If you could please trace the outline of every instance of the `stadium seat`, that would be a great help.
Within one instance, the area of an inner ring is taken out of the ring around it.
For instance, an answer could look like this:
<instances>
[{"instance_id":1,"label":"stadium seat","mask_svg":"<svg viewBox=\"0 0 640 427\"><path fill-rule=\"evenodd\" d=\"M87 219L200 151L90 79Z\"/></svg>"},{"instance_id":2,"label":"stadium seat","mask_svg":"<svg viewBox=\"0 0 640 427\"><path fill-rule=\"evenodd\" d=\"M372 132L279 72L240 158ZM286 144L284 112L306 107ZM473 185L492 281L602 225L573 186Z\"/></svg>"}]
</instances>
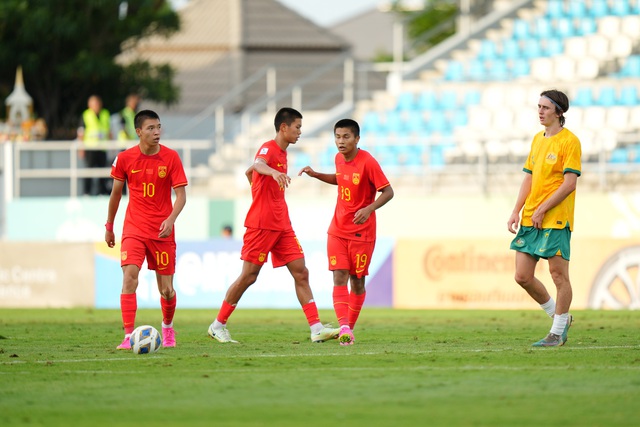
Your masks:
<instances>
[{"instance_id":1,"label":"stadium seat","mask_svg":"<svg viewBox=\"0 0 640 427\"><path fill-rule=\"evenodd\" d=\"M410 92L403 92L398 95L396 106L397 111L410 111L414 109L414 93Z\"/></svg>"},{"instance_id":2,"label":"stadium seat","mask_svg":"<svg viewBox=\"0 0 640 427\"><path fill-rule=\"evenodd\" d=\"M422 92L421 92L418 98L416 107L420 111L430 111L438 108L438 104L437 99L435 93L431 90L427 90Z\"/></svg>"},{"instance_id":3,"label":"stadium seat","mask_svg":"<svg viewBox=\"0 0 640 427\"><path fill-rule=\"evenodd\" d=\"M362 121L362 133L366 134L367 133L376 134L382 131L383 127L378 113L374 111L368 111L365 115Z\"/></svg>"},{"instance_id":4,"label":"stadium seat","mask_svg":"<svg viewBox=\"0 0 640 427\"><path fill-rule=\"evenodd\" d=\"M578 23L577 31L577 35L582 36L587 36L593 34L597 32L597 25L595 19L589 17L585 17L580 19Z\"/></svg>"},{"instance_id":5,"label":"stadium seat","mask_svg":"<svg viewBox=\"0 0 640 427\"><path fill-rule=\"evenodd\" d=\"M556 29L555 33L562 38L573 37L576 32L572 18L560 18L556 20Z\"/></svg>"},{"instance_id":6,"label":"stadium seat","mask_svg":"<svg viewBox=\"0 0 640 427\"><path fill-rule=\"evenodd\" d=\"M502 41L501 48L501 57L505 59L515 59L519 58L521 54L520 50L519 41L512 39L507 39Z\"/></svg>"},{"instance_id":7,"label":"stadium seat","mask_svg":"<svg viewBox=\"0 0 640 427\"><path fill-rule=\"evenodd\" d=\"M445 151L445 146L438 144L429 146L429 165L432 169L436 169L436 170L444 168L446 164Z\"/></svg>"},{"instance_id":8,"label":"stadium seat","mask_svg":"<svg viewBox=\"0 0 640 427\"><path fill-rule=\"evenodd\" d=\"M610 154L609 161L611 163L618 163L616 164L624 163L628 163L629 161L629 153L627 149L623 147L618 147L613 150Z\"/></svg>"},{"instance_id":9,"label":"stadium seat","mask_svg":"<svg viewBox=\"0 0 640 427\"><path fill-rule=\"evenodd\" d=\"M597 18L601 18L608 15L609 13L608 7L607 0L592 0L591 5L589 9L589 13L592 17Z\"/></svg>"},{"instance_id":10,"label":"stadium seat","mask_svg":"<svg viewBox=\"0 0 640 427\"><path fill-rule=\"evenodd\" d=\"M468 107L472 106L479 105L481 101L481 92L476 90L467 90L469 91L465 92L464 99L464 105Z\"/></svg>"},{"instance_id":11,"label":"stadium seat","mask_svg":"<svg viewBox=\"0 0 640 427\"><path fill-rule=\"evenodd\" d=\"M636 86L623 86L620 91L620 95L618 99L617 104L624 106L635 106L640 104L640 101L638 97L638 90Z\"/></svg>"},{"instance_id":12,"label":"stadium seat","mask_svg":"<svg viewBox=\"0 0 640 427\"><path fill-rule=\"evenodd\" d=\"M559 18L565 16L564 5L564 0L549 0L547 6L546 15L550 18Z\"/></svg>"},{"instance_id":13,"label":"stadium seat","mask_svg":"<svg viewBox=\"0 0 640 427\"><path fill-rule=\"evenodd\" d=\"M498 50L495 42L488 39L483 39L480 44L480 49L478 53L477 58L481 60L490 60L494 59L498 57Z\"/></svg>"},{"instance_id":14,"label":"stadium seat","mask_svg":"<svg viewBox=\"0 0 640 427\"><path fill-rule=\"evenodd\" d=\"M452 116L450 122L452 129L455 130L455 128L464 127L468 125L468 114L466 109L459 109L453 112L452 111Z\"/></svg>"},{"instance_id":15,"label":"stadium seat","mask_svg":"<svg viewBox=\"0 0 640 427\"><path fill-rule=\"evenodd\" d=\"M629 0L613 0L612 4L611 5L611 13L617 16L626 16L630 14L631 12L630 3L629 5Z\"/></svg>"},{"instance_id":16,"label":"stadium seat","mask_svg":"<svg viewBox=\"0 0 640 427\"><path fill-rule=\"evenodd\" d=\"M605 125L606 109L602 107L588 107L584 109L583 123L582 124L584 128L591 129L595 131L602 129Z\"/></svg>"},{"instance_id":17,"label":"stadium seat","mask_svg":"<svg viewBox=\"0 0 640 427\"><path fill-rule=\"evenodd\" d=\"M523 53L525 58L531 59L535 58L544 57L543 52L541 46L540 40L536 38L529 38L524 41Z\"/></svg>"},{"instance_id":18,"label":"stadium seat","mask_svg":"<svg viewBox=\"0 0 640 427\"><path fill-rule=\"evenodd\" d=\"M406 114L408 114L406 119L404 123L404 127L408 133L421 134L425 131L425 123L424 116L422 111L411 111Z\"/></svg>"},{"instance_id":19,"label":"stadium seat","mask_svg":"<svg viewBox=\"0 0 640 427\"><path fill-rule=\"evenodd\" d=\"M534 22L534 36L541 38L546 38L553 37L555 33L551 20L545 17L537 17Z\"/></svg>"},{"instance_id":20,"label":"stadium seat","mask_svg":"<svg viewBox=\"0 0 640 427\"><path fill-rule=\"evenodd\" d=\"M400 112L395 111L387 111L385 114L385 124L384 128L385 128L387 134L391 133L397 135L402 134L404 129L402 120Z\"/></svg>"},{"instance_id":21,"label":"stadium seat","mask_svg":"<svg viewBox=\"0 0 640 427\"><path fill-rule=\"evenodd\" d=\"M593 80L597 78L599 74L600 62L596 59L588 57L585 57L578 60L576 66L576 73L578 78L584 80Z\"/></svg>"},{"instance_id":22,"label":"stadium seat","mask_svg":"<svg viewBox=\"0 0 640 427\"><path fill-rule=\"evenodd\" d=\"M448 121L444 112L440 110L434 110L430 112L427 122L427 130L438 133L445 133L450 132L450 127Z\"/></svg>"},{"instance_id":23,"label":"stadium seat","mask_svg":"<svg viewBox=\"0 0 640 427\"><path fill-rule=\"evenodd\" d=\"M522 19L515 19L513 22L513 36L517 39L526 39L531 37L530 25L529 22Z\"/></svg>"},{"instance_id":24,"label":"stadium seat","mask_svg":"<svg viewBox=\"0 0 640 427\"><path fill-rule=\"evenodd\" d=\"M545 50L546 55L551 56L555 56L560 55L564 52L564 48L563 41L557 38L551 38L546 40L545 41Z\"/></svg>"},{"instance_id":25,"label":"stadium seat","mask_svg":"<svg viewBox=\"0 0 640 427\"><path fill-rule=\"evenodd\" d=\"M640 55L630 55L627 59L617 74L618 77L640 77Z\"/></svg>"},{"instance_id":26,"label":"stadium seat","mask_svg":"<svg viewBox=\"0 0 640 427\"><path fill-rule=\"evenodd\" d=\"M605 60L609 58L609 41L606 37L599 35L593 35L588 38L587 43L587 47L588 55L600 60Z\"/></svg>"},{"instance_id":27,"label":"stadium seat","mask_svg":"<svg viewBox=\"0 0 640 427\"><path fill-rule=\"evenodd\" d=\"M439 97L439 105L441 109L448 110L452 110L456 109L458 105L456 92L451 90L446 90L441 93Z\"/></svg>"},{"instance_id":28,"label":"stadium seat","mask_svg":"<svg viewBox=\"0 0 640 427\"><path fill-rule=\"evenodd\" d=\"M494 81L506 81L510 79L510 74L508 66L506 60L496 59L497 60L487 61L486 66L487 79Z\"/></svg>"},{"instance_id":29,"label":"stadium seat","mask_svg":"<svg viewBox=\"0 0 640 427\"><path fill-rule=\"evenodd\" d=\"M618 131L625 131L628 129L629 121L629 115L630 109L626 107L618 106L607 108L606 126L610 129Z\"/></svg>"},{"instance_id":30,"label":"stadium seat","mask_svg":"<svg viewBox=\"0 0 640 427\"><path fill-rule=\"evenodd\" d=\"M467 65L466 75L469 80L476 81L483 81L486 79L487 75L485 68L484 62L479 60L471 60Z\"/></svg>"},{"instance_id":31,"label":"stadium seat","mask_svg":"<svg viewBox=\"0 0 640 427\"><path fill-rule=\"evenodd\" d=\"M587 45L586 38L582 37L572 37L565 40L566 52L567 55L573 58L578 58L576 59L582 58L586 56L587 49Z\"/></svg>"},{"instance_id":32,"label":"stadium seat","mask_svg":"<svg viewBox=\"0 0 640 427\"><path fill-rule=\"evenodd\" d=\"M448 81L462 81L464 78L464 65L459 61L452 60L447 62L446 68L445 70L444 79Z\"/></svg>"},{"instance_id":33,"label":"stadium seat","mask_svg":"<svg viewBox=\"0 0 640 427\"><path fill-rule=\"evenodd\" d=\"M596 99L596 105L606 107L610 107L616 104L616 95L615 88L610 86L601 87L598 95Z\"/></svg>"},{"instance_id":34,"label":"stadium seat","mask_svg":"<svg viewBox=\"0 0 640 427\"><path fill-rule=\"evenodd\" d=\"M614 38L620 34L621 26L621 18L614 16L608 16L598 20L598 34L605 36L609 38Z\"/></svg>"},{"instance_id":35,"label":"stadium seat","mask_svg":"<svg viewBox=\"0 0 640 427\"><path fill-rule=\"evenodd\" d=\"M621 25L621 33L629 37L634 40L640 39L640 10L633 15L629 15L622 18ZM640 1L637 2L639 8L640 6Z\"/></svg>"},{"instance_id":36,"label":"stadium seat","mask_svg":"<svg viewBox=\"0 0 640 427\"><path fill-rule=\"evenodd\" d=\"M587 12L585 2L584 0L570 0L567 8L569 16L575 18L579 18L581 19L587 16Z\"/></svg>"},{"instance_id":37,"label":"stadium seat","mask_svg":"<svg viewBox=\"0 0 640 427\"><path fill-rule=\"evenodd\" d=\"M526 59L520 58L514 60L511 65L511 73L514 78L529 76L531 72L530 67L529 61Z\"/></svg>"}]
</instances>

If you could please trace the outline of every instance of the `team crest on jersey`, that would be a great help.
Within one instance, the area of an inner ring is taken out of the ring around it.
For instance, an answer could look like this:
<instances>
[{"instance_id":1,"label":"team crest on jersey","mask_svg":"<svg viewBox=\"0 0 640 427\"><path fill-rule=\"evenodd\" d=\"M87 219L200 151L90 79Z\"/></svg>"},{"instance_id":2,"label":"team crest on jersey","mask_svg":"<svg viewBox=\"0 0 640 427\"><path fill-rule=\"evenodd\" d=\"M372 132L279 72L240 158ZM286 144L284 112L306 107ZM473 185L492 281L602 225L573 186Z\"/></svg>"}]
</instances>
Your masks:
<instances>
[{"instance_id":1,"label":"team crest on jersey","mask_svg":"<svg viewBox=\"0 0 640 427\"><path fill-rule=\"evenodd\" d=\"M548 153L546 157L545 158L545 162L548 164L555 164L557 161L557 157L556 153Z\"/></svg>"},{"instance_id":2,"label":"team crest on jersey","mask_svg":"<svg viewBox=\"0 0 640 427\"><path fill-rule=\"evenodd\" d=\"M336 256L330 256L330 263L333 267L334 266L338 263L337 262Z\"/></svg>"},{"instance_id":3,"label":"team crest on jersey","mask_svg":"<svg viewBox=\"0 0 640 427\"><path fill-rule=\"evenodd\" d=\"M358 173L353 173L352 176L352 181L354 185L358 185L360 181L360 174Z\"/></svg>"},{"instance_id":4,"label":"team crest on jersey","mask_svg":"<svg viewBox=\"0 0 640 427\"><path fill-rule=\"evenodd\" d=\"M127 259L127 251L122 251L121 254L121 260L124 261Z\"/></svg>"},{"instance_id":5,"label":"team crest on jersey","mask_svg":"<svg viewBox=\"0 0 640 427\"><path fill-rule=\"evenodd\" d=\"M266 258L266 254L264 253L260 253L259 257L258 258L258 259L260 262L264 262Z\"/></svg>"},{"instance_id":6,"label":"team crest on jersey","mask_svg":"<svg viewBox=\"0 0 640 427\"><path fill-rule=\"evenodd\" d=\"M158 166L158 175L161 179L162 178L166 177L167 173L167 166Z\"/></svg>"}]
</instances>

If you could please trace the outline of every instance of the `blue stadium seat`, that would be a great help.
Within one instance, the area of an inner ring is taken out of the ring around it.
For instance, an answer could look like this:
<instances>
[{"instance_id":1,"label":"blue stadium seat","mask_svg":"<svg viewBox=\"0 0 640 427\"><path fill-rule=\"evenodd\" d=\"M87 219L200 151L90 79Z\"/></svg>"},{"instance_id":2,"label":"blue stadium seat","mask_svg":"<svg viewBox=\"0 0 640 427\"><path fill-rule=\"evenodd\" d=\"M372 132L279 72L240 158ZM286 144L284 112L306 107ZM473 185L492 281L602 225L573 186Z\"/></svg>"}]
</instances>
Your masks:
<instances>
[{"instance_id":1,"label":"blue stadium seat","mask_svg":"<svg viewBox=\"0 0 640 427\"><path fill-rule=\"evenodd\" d=\"M583 18L587 16L586 4L584 0L570 0L567 10L570 17L577 18Z\"/></svg>"},{"instance_id":2,"label":"blue stadium seat","mask_svg":"<svg viewBox=\"0 0 640 427\"><path fill-rule=\"evenodd\" d=\"M450 122L452 129L458 128L460 127L464 127L468 125L468 113L466 109L458 109L452 113L452 116Z\"/></svg>"},{"instance_id":3,"label":"blue stadium seat","mask_svg":"<svg viewBox=\"0 0 640 427\"><path fill-rule=\"evenodd\" d=\"M465 93L464 100L464 105L467 107L477 105L479 105L481 101L481 92L476 90L470 90Z\"/></svg>"},{"instance_id":4,"label":"blue stadium seat","mask_svg":"<svg viewBox=\"0 0 640 427\"><path fill-rule=\"evenodd\" d=\"M399 160L403 165L408 166L422 166L422 147L417 145L408 145L404 144L397 147L397 151Z\"/></svg>"},{"instance_id":5,"label":"blue stadium seat","mask_svg":"<svg viewBox=\"0 0 640 427\"><path fill-rule=\"evenodd\" d=\"M464 78L464 68L463 64L459 61L454 61L452 60L447 63L444 75L445 80L452 81L462 81Z\"/></svg>"},{"instance_id":6,"label":"blue stadium seat","mask_svg":"<svg viewBox=\"0 0 640 427\"><path fill-rule=\"evenodd\" d=\"M412 111L408 113L408 114L406 119L404 123L404 127L407 132L413 133L420 134L424 132L426 127L425 122L422 111Z\"/></svg>"},{"instance_id":7,"label":"blue stadium seat","mask_svg":"<svg viewBox=\"0 0 640 427\"><path fill-rule=\"evenodd\" d=\"M554 38L549 39L545 40L545 51L546 55L551 56L555 56L560 55L564 53L564 44L562 39Z\"/></svg>"},{"instance_id":8,"label":"blue stadium seat","mask_svg":"<svg viewBox=\"0 0 640 427\"><path fill-rule=\"evenodd\" d=\"M629 0L613 0L613 2L611 6L611 12L613 15L620 16L627 16L631 14L631 8L629 2Z\"/></svg>"},{"instance_id":9,"label":"blue stadium seat","mask_svg":"<svg viewBox=\"0 0 640 427\"><path fill-rule=\"evenodd\" d=\"M640 55L630 55L627 59L621 68L617 76L622 77L640 77Z\"/></svg>"},{"instance_id":10,"label":"blue stadium seat","mask_svg":"<svg viewBox=\"0 0 640 427\"><path fill-rule=\"evenodd\" d=\"M536 38L529 38L524 41L524 47L523 49L524 57L530 59L542 57L544 56L541 46L540 40Z\"/></svg>"},{"instance_id":11,"label":"blue stadium seat","mask_svg":"<svg viewBox=\"0 0 640 427\"><path fill-rule=\"evenodd\" d=\"M561 18L556 21L556 34L562 38L572 37L575 36L576 32L573 19L569 18Z\"/></svg>"},{"instance_id":12,"label":"blue stadium seat","mask_svg":"<svg viewBox=\"0 0 640 427\"><path fill-rule=\"evenodd\" d=\"M404 128L403 125L401 115L398 111L387 111L385 114L386 118L385 123L385 129L387 133L399 134L403 133Z\"/></svg>"},{"instance_id":13,"label":"blue stadium seat","mask_svg":"<svg viewBox=\"0 0 640 427\"><path fill-rule=\"evenodd\" d=\"M571 106L580 107L585 107L594 105L593 95L592 92L591 87L579 87L575 97L570 103Z\"/></svg>"},{"instance_id":14,"label":"blue stadium seat","mask_svg":"<svg viewBox=\"0 0 640 427\"><path fill-rule=\"evenodd\" d=\"M596 104L602 106L606 107L610 107L616 104L616 98L615 87L606 86L605 87L601 87L598 96L596 100Z\"/></svg>"},{"instance_id":15,"label":"blue stadium seat","mask_svg":"<svg viewBox=\"0 0 640 427\"><path fill-rule=\"evenodd\" d=\"M576 34L580 36L585 36L593 34L597 32L597 25L595 19L590 17L585 17L580 19L578 23L577 32Z\"/></svg>"},{"instance_id":16,"label":"blue stadium seat","mask_svg":"<svg viewBox=\"0 0 640 427\"><path fill-rule=\"evenodd\" d=\"M513 39L507 39L502 41L501 52L501 57L505 59L514 59L519 58L521 54L520 50L520 46L518 41Z\"/></svg>"},{"instance_id":17,"label":"blue stadium seat","mask_svg":"<svg viewBox=\"0 0 640 427\"><path fill-rule=\"evenodd\" d=\"M607 0L592 0L589 10L590 15L596 18L600 18L608 15L609 11L608 7Z\"/></svg>"},{"instance_id":18,"label":"blue stadium seat","mask_svg":"<svg viewBox=\"0 0 640 427\"><path fill-rule=\"evenodd\" d=\"M619 147L614 149L611 153L609 160L610 163L625 163L629 162L629 151L624 147Z\"/></svg>"},{"instance_id":19,"label":"blue stadium seat","mask_svg":"<svg viewBox=\"0 0 640 427\"><path fill-rule=\"evenodd\" d=\"M512 62L511 69L512 76L515 78L522 77L530 75L530 65L528 59L519 58L521 59L516 59Z\"/></svg>"},{"instance_id":20,"label":"blue stadium seat","mask_svg":"<svg viewBox=\"0 0 640 427\"><path fill-rule=\"evenodd\" d=\"M365 115L362 121L362 128L361 130L363 134L371 133L372 134L377 134L381 132L383 128L380 118L379 114L374 111L368 111Z\"/></svg>"},{"instance_id":21,"label":"blue stadium seat","mask_svg":"<svg viewBox=\"0 0 640 427\"><path fill-rule=\"evenodd\" d=\"M440 110L435 110L431 112L427 121L427 130L434 132L441 133L445 133L450 131L449 123L444 112Z\"/></svg>"},{"instance_id":22,"label":"blue stadium seat","mask_svg":"<svg viewBox=\"0 0 640 427\"><path fill-rule=\"evenodd\" d=\"M429 166L434 169L442 169L446 166L446 161L444 153L445 149L443 145L433 145L429 147Z\"/></svg>"},{"instance_id":23,"label":"blue stadium seat","mask_svg":"<svg viewBox=\"0 0 640 427\"><path fill-rule=\"evenodd\" d=\"M640 100L638 97L638 89L634 86L626 86L621 89L617 104L625 106L635 106L640 104Z\"/></svg>"},{"instance_id":24,"label":"blue stadium seat","mask_svg":"<svg viewBox=\"0 0 640 427\"><path fill-rule=\"evenodd\" d=\"M480 42L480 49L478 53L477 58L483 60L490 60L496 58L498 55L498 50L495 42L491 40L485 39Z\"/></svg>"},{"instance_id":25,"label":"blue stadium seat","mask_svg":"<svg viewBox=\"0 0 640 427\"><path fill-rule=\"evenodd\" d=\"M420 111L430 111L438 108L438 104L436 96L433 91L424 91L419 95L416 107Z\"/></svg>"},{"instance_id":26,"label":"blue stadium seat","mask_svg":"<svg viewBox=\"0 0 640 427\"><path fill-rule=\"evenodd\" d=\"M456 92L451 90L446 90L441 93L439 97L439 105L441 109L448 110L454 110L458 105Z\"/></svg>"},{"instance_id":27,"label":"blue stadium seat","mask_svg":"<svg viewBox=\"0 0 640 427\"><path fill-rule=\"evenodd\" d=\"M383 166L388 166L392 167L399 166L398 154L395 146L389 145L383 145L376 147L374 156Z\"/></svg>"},{"instance_id":28,"label":"blue stadium seat","mask_svg":"<svg viewBox=\"0 0 640 427\"><path fill-rule=\"evenodd\" d=\"M529 22L522 19L515 19L513 22L513 36L517 39L526 39L531 37L530 25Z\"/></svg>"},{"instance_id":29,"label":"blue stadium seat","mask_svg":"<svg viewBox=\"0 0 640 427\"><path fill-rule=\"evenodd\" d=\"M534 22L534 35L541 38L545 38L552 37L555 32L551 20L545 17L537 17Z\"/></svg>"},{"instance_id":30,"label":"blue stadium seat","mask_svg":"<svg viewBox=\"0 0 640 427\"><path fill-rule=\"evenodd\" d=\"M472 60L467 64L467 68L466 73L467 78L473 81L482 81L486 80L486 75L487 77L485 66L483 61L477 60Z\"/></svg>"},{"instance_id":31,"label":"blue stadium seat","mask_svg":"<svg viewBox=\"0 0 640 427\"><path fill-rule=\"evenodd\" d=\"M413 110L415 105L414 100L414 94L411 92L403 92L398 95L396 106L397 111L409 111Z\"/></svg>"},{"instance_id":32,"label":"blue stadium seat","mask_svg":"<svg viewBox=\"0 0 640 427\"><path fill-rule=\"evenodd\" d=\"M510 79L510 74L507 62L506 60L497 59L492 61L488 61L486 64L487 79L495 81L506 81Z\"/></svg>"},{"instance_id":33,"label":"blue stadium seat","mask_svg":"<svg viewBox=\"0 0 640 427\"><path fill-rule=\"evenodd\" d=\"M549 18L559 18L565 16L564 5L564 0L549 0L547 5L547 9L546 14Z\"/></svg>"}]
</instances>

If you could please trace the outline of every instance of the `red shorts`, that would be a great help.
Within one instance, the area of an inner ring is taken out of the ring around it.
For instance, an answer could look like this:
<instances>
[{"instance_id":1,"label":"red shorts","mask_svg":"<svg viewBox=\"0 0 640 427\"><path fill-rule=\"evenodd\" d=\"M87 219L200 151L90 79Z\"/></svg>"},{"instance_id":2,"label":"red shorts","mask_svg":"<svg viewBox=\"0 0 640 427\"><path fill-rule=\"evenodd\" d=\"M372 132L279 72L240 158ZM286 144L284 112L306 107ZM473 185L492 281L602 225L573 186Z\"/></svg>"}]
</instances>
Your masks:
<instances>
[{"instance_id":1,"label":"red shorts","mask_svg":"<svg viewBox=\"0 0 640 427\"><path fill-rule=\"evenodd\" d=\"M121 245L121 266L134 264L141 268L146 257L149 270L154 270L161 275L172 275L175 273L176 255L176 243L172 240L160 240L146 239L130 236L123 239Z\"/></svg>"},{"instance_id":2,"label":"red shorts","mask_svg":"<svg viewBox=\"0 0 640 427\"><path fill-rule=\"evenodd\" d=\"M283 266L293 261L304 257L304 253L293 230L285 231L279 231L251 228L247 228L243 238L243 245L241 253L241 259L248 262L261 266L266 262L268 254L271 253L272 266L275 268Z\"/></svg>"},{"instance_id":3,"label":"red shorts","mask_svg":"<svg viewBox=\"0 0 640 427\"><path fill-rule=\"evenodd\" d=\"M375 241L364 241L345 239L332 235L328 235L327 246L327 250L329 266L329 271L342 270L348 270L350 275L356 276L360 278L369 274L368 270L370 262L375 246Z\"/></svg>"}]
</instances>

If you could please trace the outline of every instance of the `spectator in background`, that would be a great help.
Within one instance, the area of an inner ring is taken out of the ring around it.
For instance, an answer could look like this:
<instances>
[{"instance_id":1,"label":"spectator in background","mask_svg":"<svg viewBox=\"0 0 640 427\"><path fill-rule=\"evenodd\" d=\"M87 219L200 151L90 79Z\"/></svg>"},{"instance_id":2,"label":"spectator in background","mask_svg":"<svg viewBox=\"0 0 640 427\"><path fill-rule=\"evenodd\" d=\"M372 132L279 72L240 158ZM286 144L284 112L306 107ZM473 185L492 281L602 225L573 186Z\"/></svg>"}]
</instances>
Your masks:
<instances>
[{"instance_id":1,"label":"spectator in background","mask_svg":"<svg viewBox=\"0 0 640 427\"><path fill-rule=\"evenodd\" d=\"M221 231L221 236L226 239L231 239L233 236L233 230L231 226L229 225L224 225Z\"/></svg>"},{"instance_id":2,"label":"spectator in background","mask_svg":"<svg viewBox=\"0 0 640 427\"><path fill-rule=\"evenodd\" d=\"M106 141L110 140L112 137L110 125L110 112L102 107L102 101L100 97L96 95L91 95L88 100L88 107L83 113L81 123L78 129L78 139L83 141L83 148L79 152L81 158L84 158L85 166L89 168L104 168L108 166L107 152L104 146ZM90 177L84 179L84 184L83 193L86 195L109 195L110 193L108 188L109 178L94 178ZM97 183L97 188L93 185Z\"/></svg>"},{"instance_id":3,"label":"spectator in background","mask_svg":"<svg viewBox=\"0 0 640 427\"><path fill-rule=\"evenodd\" d=\"M135 94L131 94L126 97L125 103L125 107L120 111L119 116L120 128L117 137L118 141L134 141L138 138L136 133L134 121L140 101L140 97Z\"/></svg>"}]
</instances>

